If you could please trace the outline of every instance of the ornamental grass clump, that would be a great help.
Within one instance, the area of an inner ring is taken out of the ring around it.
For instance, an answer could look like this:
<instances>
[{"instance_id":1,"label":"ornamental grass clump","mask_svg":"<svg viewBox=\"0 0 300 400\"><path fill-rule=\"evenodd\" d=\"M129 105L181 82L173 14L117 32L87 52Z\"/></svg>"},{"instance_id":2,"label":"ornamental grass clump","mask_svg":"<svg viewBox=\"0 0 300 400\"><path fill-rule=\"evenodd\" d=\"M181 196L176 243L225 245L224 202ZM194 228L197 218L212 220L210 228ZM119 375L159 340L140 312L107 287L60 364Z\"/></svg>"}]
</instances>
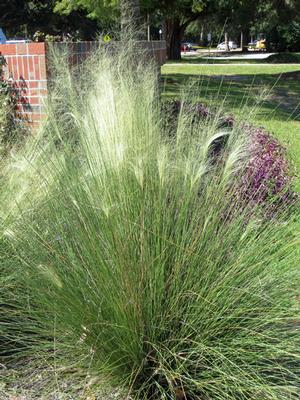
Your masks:
<instances>
[{"instance_id":1,"label":"ornamental grass clump","mask_svg":"<svg viewBox=\"0 0 300 400\"><path fill-rule=\"evenodd\" d=\"M212 160L211 151L215 141L229 132L220 130L217 123L196 122L191 112L180 112L175 135L170 135L163 120L157 88L155 69L141 61L132 63L127 55L106 54L102 51L72 78L71 71L57 77L49 107L49 119L43 130L16 159L24 169L12 172L5 188L1 187L2 198L0 249L2 279L7 281L1 293L0 322L1 363L9 367L21 366L26 384L36 371L43 376L44 387L39 386L39 395L56 394L64 378L72 376L77 385L67 385L66 392L69 396L73 386L84 388L82 398L87 398L86 388L100 394L104 387L118 389L113 398L143 400L296 399L299 394L299 301L298 244L296 210L286 223L262 221L253 211L247 219L247 208L236 207L235 181L249 160L248 144L238 127L232 127L220 164ZM57 107L63 98L67 99L64 110ZM230 207L230 219L223 218Z\"/></svg>"}]
</instances>

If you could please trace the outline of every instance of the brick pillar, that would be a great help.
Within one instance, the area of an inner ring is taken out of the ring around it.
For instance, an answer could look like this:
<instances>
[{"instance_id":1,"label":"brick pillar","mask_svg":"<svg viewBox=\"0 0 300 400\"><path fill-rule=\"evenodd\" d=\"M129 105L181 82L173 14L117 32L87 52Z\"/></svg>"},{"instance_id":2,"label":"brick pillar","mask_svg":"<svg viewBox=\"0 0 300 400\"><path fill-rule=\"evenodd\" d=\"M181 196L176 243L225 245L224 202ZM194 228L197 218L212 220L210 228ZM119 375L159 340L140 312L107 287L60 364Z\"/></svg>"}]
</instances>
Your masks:
<instances>
[{"instance_id":1,"label":"brick pillar","mask_svg":"<svg viewBox=\"0 0 300 400\"><path fill-rule=\"evenodd\" d=\"M44 104L48 94L47 85L46 47L45 43L20 43L18 44L10 44L0 45L0 54L4 57L6 64L4 67L5 78L10 80L15 90L17 90L19 95L18 108L18 113L21 119L25 121L31 126L37 126L42 119L46 117Z\"/></svg>"}]
</instances>

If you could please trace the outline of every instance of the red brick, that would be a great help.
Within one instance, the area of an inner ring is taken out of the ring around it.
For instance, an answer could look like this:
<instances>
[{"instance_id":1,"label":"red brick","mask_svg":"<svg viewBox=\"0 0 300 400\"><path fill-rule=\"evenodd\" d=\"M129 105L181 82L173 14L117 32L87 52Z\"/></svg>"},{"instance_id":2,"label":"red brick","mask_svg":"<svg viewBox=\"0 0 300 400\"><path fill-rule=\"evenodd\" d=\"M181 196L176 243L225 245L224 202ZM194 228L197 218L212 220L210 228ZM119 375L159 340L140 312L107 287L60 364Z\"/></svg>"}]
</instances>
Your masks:
<instances>
[{"instance_id":1,"label":"red brick","mask_svg":"<svg viewBox=\"0 0 300 400\"><path fill-rule=\"evenodd\" d=\"M47 116L46 114L34 113L30 113L26 112L28 113L22 113L24 114L28 117L30 117L30 119L34 121L39 121L44 120L48 117Z\"/></svg>"},{"instance_id":2,"label":"red brick","mask_svg":"<svg viewBox=\"0 0 300 400\"><path fill-rule=\"evenodd\" d=\"M35 80L39 80L40 78L40 73L39 60L39 56L35 55L34 58L34 72Z\"/></svg>"},{"instance_id":3,"label":"red brick","mask_svg":"<svg viewBox=\"0 0 300 400\"><path fill-rule=\"evenodd\" d=\"M19 80L21 76L22 78L24 74L23 67L23 57L21 57L17 56L18 70Z\"/></svg>"},{"instance_id":4,"label":"red brick","mask_svg":"<svg viewBox=\"0 0 300 400\"><path fill-rule=\"evenodd\" d=\"M33 58L32 56L28 56L28 68L29 66L28 77L31 79L33 79L34 75L33 64Z\"/></svg>"},{"instance_id":5,"label":"red brick","mask_svg":"<svg viewBox=\"0 0 300 400\"><path fill-rule=\"evenodd\" d=\"M27 89L27 92L28 96L38 96L47 97L48 91L45 89L40 89L36 88L38 89Z\"/></svg>"},{"instance_id":6,"label":"red brick","mask_svg":"<svg viewBox=\"0 0 300 400\"><path fill-rule=\"evenodd\" d=\"M31 97L28 97L29 104L38 105L40 105L40 98L38 96L34 97L30 96Z\"/></svg>"},{"instance_id":7,"label":"red brick","mask_svg":"<svg viewBox=\"0 0 300 400\"><path fill-rule=\"evenodd\" d=\"M18 69L17 57L13 56L12 59L12 65L13 67L11 71L12 77L15 80L19 78Z\"/></svg>"},{"instance_id":8,"label":"red brick","mask_svg":"<svg viewBox=\"0 0 300 400\"><path fill-rule=\"evenodd\" d=\"M29 74L28 61L28 57L23 57L22 61L23 63L23 68L24 74L23 76L25 80L28 80L29 78Z\"/></svg>"},{"instance_id":9,"label":"red brick","mask_svg":"<svg viewBox=\"0 0 300 400\"><path fill-rule=\"evenodd\" d=\"M39 96L39 91L36 89L29 89L27 92L28 96L34 96L32 97L36 96Z\"/></svg>"},{"instance_id":10,"label":"red brick","mask_svg":"<svg viewBox=\"0 0 300 400\"><path fill-rule=\"evenodd\" d=\"M41 55L39 62L40 60L40 69L41 79L46 79L47 77L46 65L46 61L45 57L42 57Z\"/></svg>"},{"instance_id":11,"label":"red brick","mask_svg":"<svg viewBox=\"0 0 300 400\"><path fill-rule=\"evenodd\" d=\"M3 55L13 55L17 54L16 47L16 45L14 44L3 44L5 45L0 45L0 53Z\"/></svg>"},{"instance_id":12,"label":"red brick","mask_svg":"<svg viewBox=\"0 0 300 400\"><path fill-rule=\"evenodd\" d=\"M11 57L6 57L6 61L8 70L11 71L13 67L13 65Z\"/></svg>"},{"instance_id":13,"label":"red brick","mask_svg":"<svg viewBox=\"0 0 300 400\"><path fill-rule=\"evenodd\" d=\"M28 53L32 55L36 55L45 54L46 52L46 47L45 43L29 43L28 46Z\"/></svg>"},{"instance_id":14,"label":"red brick","mask_svg":"<svg viewBox=\"0 0 300 400\"><path fill-rule=\"evenodd\" d=\"M29 81L28 83L28 87L33 89L38 87L38 82L34 81Z\"/></svg>"},{"instance_id":15,"label":"red brick","mask_svg":"<svg viewBox=\"0 0 300 400\"><path fill-rule=\"evenodd\" d=\"M16 54L20 55L24 55L28 53L27 46L27 44L25 43L18 43L16 46Z\"/></svg>"}]
</instances>

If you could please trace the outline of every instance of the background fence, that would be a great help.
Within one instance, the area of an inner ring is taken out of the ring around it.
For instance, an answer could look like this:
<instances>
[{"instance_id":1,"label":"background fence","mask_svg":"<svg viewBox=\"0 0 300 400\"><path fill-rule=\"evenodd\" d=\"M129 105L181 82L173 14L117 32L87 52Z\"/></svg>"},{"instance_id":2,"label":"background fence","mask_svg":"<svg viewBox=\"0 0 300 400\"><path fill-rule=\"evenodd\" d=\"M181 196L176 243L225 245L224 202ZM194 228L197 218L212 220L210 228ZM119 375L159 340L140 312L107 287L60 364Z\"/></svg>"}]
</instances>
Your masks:
<instances>
[{"instance_id":1,"label":"background fence","mask_svg":"<svg viewBox=\"0 0 300 400\"><path fill-rule=\"evenodd\" d=\"M4 57L4 75L6 79L10 80L15 90L18 91L18 115L32 127L38 126L43 119L47 117L45 106L49 88L48 82L49 76L49 62L50 46L46 43L19 43L17 44L8 44L0 45L0 55ZM68 43L58 42L51 45L63 51L68 52L71 64L79 64L84 60L98 48L99 42L86 42ZM166 58L166 43L163 41L139 41L137 47L144 56L154 59L159 66L165 62Z\"/></svg>"}]
</instances>

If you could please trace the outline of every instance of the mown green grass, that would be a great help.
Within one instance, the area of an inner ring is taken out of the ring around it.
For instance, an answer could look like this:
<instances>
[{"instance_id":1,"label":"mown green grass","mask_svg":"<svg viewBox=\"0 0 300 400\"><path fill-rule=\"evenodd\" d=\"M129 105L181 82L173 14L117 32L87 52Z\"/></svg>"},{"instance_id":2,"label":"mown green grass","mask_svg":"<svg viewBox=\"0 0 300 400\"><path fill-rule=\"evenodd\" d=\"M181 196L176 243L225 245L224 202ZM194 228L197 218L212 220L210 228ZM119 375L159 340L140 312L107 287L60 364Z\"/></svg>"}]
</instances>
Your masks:
<instances>
[{"instance_id":1,"label":"mown green grass","mask_svg":"<svg viewBox=\"0 0 300 400\"><path fill-rule=\"evenodd\" d=\"M217 106L222 103L227 112L236 114L245 113L249 121L260 126L264 126L284 143L287 147L289 156L295 165L298 175L295 181L295 188L300 191L300 110L299 106L300 100L300 86L299 82L300 70L300 65L264 65L260 66L246 65L235 66L205 65L201 66L193 65L179 65L167 64L162 67L162 83L164 96L169 98L180 97L182 90L190 87L191 92L197 97L200 102Z\"/></svg>"},{"instance_id":2,"label":"mown green grass","mask_svg":"<svg viewBox=\"0 0 300 400\"><path fill-rule=\"evenodd\" d=\"M209 75L207 76L216 75L259 75L279 74L300 71L300 64L291 65L289 64L277 65L279 64L267 64L259 65L255 64L237 65L199 64L175 64L171 63L169 64L165 64L162 68L162 74L176 74L199 75ZM239 64L239 60L235 60L235 64Z\"/></svg>"}]
</instances>

